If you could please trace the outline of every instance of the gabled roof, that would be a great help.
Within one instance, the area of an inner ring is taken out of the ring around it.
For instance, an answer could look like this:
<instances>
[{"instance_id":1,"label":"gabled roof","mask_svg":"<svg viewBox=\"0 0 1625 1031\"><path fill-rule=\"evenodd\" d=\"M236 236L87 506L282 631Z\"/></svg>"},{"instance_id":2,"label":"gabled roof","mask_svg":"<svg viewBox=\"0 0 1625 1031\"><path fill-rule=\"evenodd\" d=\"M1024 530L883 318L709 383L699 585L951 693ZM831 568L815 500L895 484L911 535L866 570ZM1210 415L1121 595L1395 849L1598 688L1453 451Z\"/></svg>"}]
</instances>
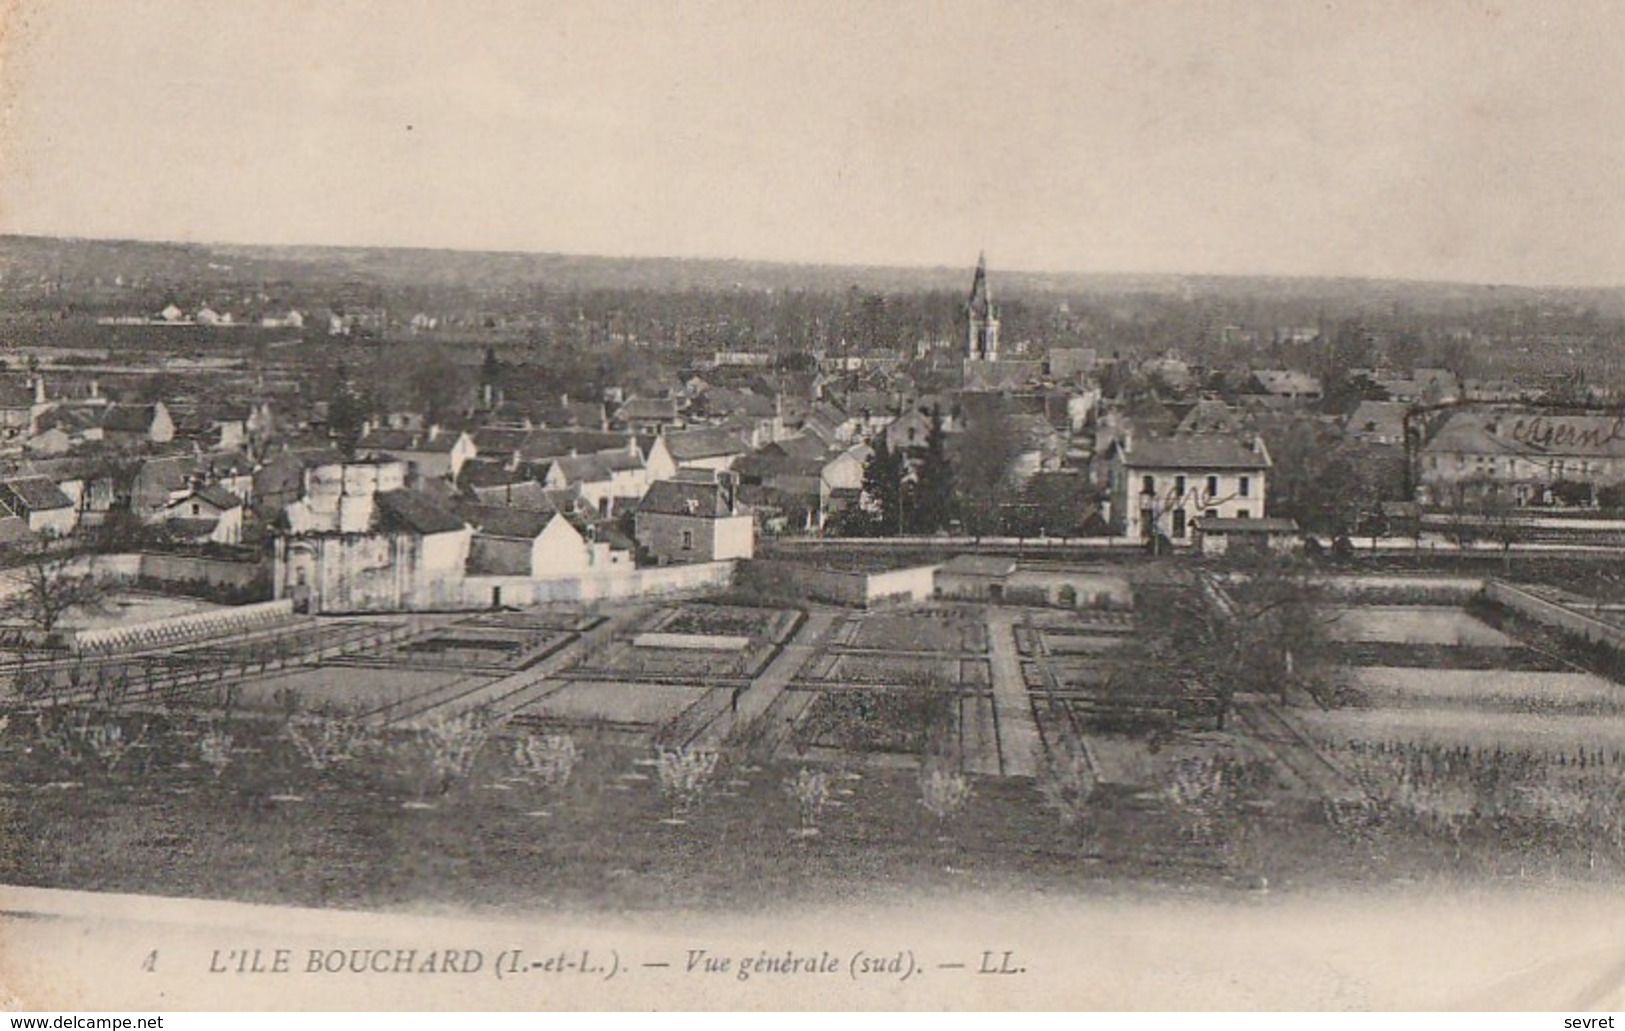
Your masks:
<instances>
[{"instance_id":1,"label":"gabled roof","mask_svg":"<svg viewBox=\"0 0 1625 1031\"><path fill-rule=\"evenodd\" d=\"M481 458L477 458L464 463L458 481L467 488L476 490L484 488L521 484L532 481L532 477L525 472L509 469L505 463Z\"/></svg>"},{"instance_id":2,"label":"gabled roof","mask_svg":"<svg viewBox=\"0 0 1625 1031\"><path fill-rule=\"evenodd\" d=\"M468 522L473 525L477 534L489 537L535 540L559 514L556 508L539 509L502 506L480 506L467 509Z\"/></svg>"},{"instance_id":3,"label":"gabled roof","mask_svg":"<svg viewBox=\"0 0 1625 1031\"><path fill-rule=\"evenodd\" d=\"M0 380L0 408L7 409L30 409L35 403L35 391L26 384L13 380Z\"/></svg>"},{"instance_id":4,"label":"gabled roof","mask_svg":"<svg viewBox=\"0 0 1625 1031\"><path fill-rule=\"evenodd\" d=\"M156 416L156 408L152 405L131 405L116 404L105 407L102 423L104 429L117 432L144 433L148 432Z\"/></svg>"},{"instance_id":5,"label":"gabled roof","mask_svg":"<svg viewBox=\"0 0 1625 1031\"><path fill-rule=\"evenodd\" d=\"M384 530L401 530L422 535L437 534L465 529L466 525L462 519L427 495L407 490L379 492L376 497L378 527Z\"/></svg>"},{"instance_id":6,"label":"gabled roof","mask_svg":"<svg viewBox=\"0 0 1625 1031\"><path fill-rule=\"evenodd\" d=\"M1014 573L1017 567L1017 561L1011 558L970 554L962 554L954 557L940 567L940 572L952 574L991 577L1005 577Z\"/></svg>"},{"instance_id":7,"label":"gabled roof","mask_svg":"<svg viewBox=\"0 0 1625 1031\"><path fill-rule=\"evenodd\" d=\"M242 501L235 494L218 485L208 485L197 489L192 493L195 497L223 510L228 510L242 506Z\"/></svg>"},{"instance_id":8,"label":"gabled roof","mask_svg":"<svg viewBox=\"0 0 1625 1031\"><path fill-rule=\"evenodd\" d=\"M1458 412L1451 415L1444 425L1423 447L1423 451L1483 455L1515 455L1537 460L1559 457L1625 459L1625 425L1615 416L1583 415L1562 415Z\"/></svg>"},{"instance_id":9,"label":"gabled roof","mask_svg":"<svg viewBox=\"0 0 1625 1031\"><path fill-rule=\"evenodd\" d=\"M1183 434L1202 433L1226 433L1233 434L1239 430L1238 422L1228 405L1221 401L1212 399L1202 399L1193 404L1180 420L1176 432Z\"/></svg>"},{"instance_id":10,"label":"gabled roof","mask_svg":"<svg viewBox=\"0 0 1625 1031\"><path fill-rule=\"evenodd\" d=\"M73 502L50 478L42 476L29 476L9 479L0 482L20 499L30 512L48 511L72 507Z\"/></svg>"},{"instance_id":11,"label":"gabled roof","mask_svg":"<svg viewBox=\"0 0 1625 1031\"><path fill-rule=\"evenodd\" d=\"M605 468L613 472L621 472L639 470L645 468L646 463L641 452L636 454L623 450L596 452L592 457L603 464Z\"/></svg>"},{"instance_id":12,"label":"gabled roof","mask_svg":"<svg viewBox=\"0 0 1625 1031\"><path fill-rule=\"evenodd\" d=\"M600 430L605 420L605 408L601 403L577 401L561 401L556 403L547 402L536 405L531 410L532 420L537 426L551 428L568 428L575 427L592 430Z\"/></svg>"},{"instance_id":13,"label":"gabled roof","mask_svg":"<svg viewBox=\"0 0 1625 1031\"><path fill-rule=\"evenodd\" d=\"M813 436L803 434L779 440L766 446L761 451L768 452L776 451L789 457L826 459L829 455L829 448L823 441Z\"/></svg>"},{"instance_id":14,"label":"gabled roof","mask_svg":"<svg viewBox=\"0 0 1625 1031\"><path fill-rule=\"evenodd\" d=\"M472 437L478 452L482 454L512 454L522 452L531 431L526 430L497 427L482 427L474 431Z\"/></svg>"},{"instance_id":15,"label":"gabled roof","mask_svg":"<svg viewBox=\"0 0 1625 1031\"><path fill-rule=\"evenodd\" d=\"M676 400L672 398L642 397L632 397L625 401L615 412L615 418L621 421L676 420L678 413Z\"/></svg>"},{"instance_id":16,"label":"gabled roof","mask_svg":"<svg viewBox=\"0 0 1625 1031\"><path fill-rule=\"evenodd\" d=\"M29 528L26 520L13 514L5 514L10 511L0 504L0 544L9 544L35 540L36 536Z\"/></svg>"},{"instance_id":17,"label":"gabled roof","mask_svg":"<svg viewBox=\"0 0 1625 1031\"><path fill-rule=\"evenodd\" d=\"M76 433L103 426L103 409L95 406L60 406L45 412L38 421L38 427L42 432L57 427L69 433Z\"/></svg>"},{"instance_id":18,"label":"gabled roof","mask_svg":"<svg viewBox=\"0 0 1625 1031\"><path fill-rule=\"evenodd\" d=\"M612 473L610 466L601 456L593 454L553 459L549 464L560 472L566 483L603 483L611 479Z\"/></svg>"},{"instance_id":19,"label":"gabled roof","mask_svg":"<svg viewBox=\"0 0 1625 1031\"><path fill-rule=\"evenodd\" d=\"M211 535L219 524L219 517L182 517L165 520L164 526L170 533L192 539L202 538Z\"/></svg>"},{"instance_id":20,"label":"gabled roof","mask_svg":"<svg viewBox=\"0 0 1625 1031\"><path fill-rule=\"evenodd\" d=\"M1190 435L1186 436L1137 438L1128 444L1120 440L1113 446L1127 468L1181 470L1256 470L1269 468L1270 462L1267 456L1230 437L1210 435Z\"/></svg>"},{"instance_id":21,"label":"gabled roof","mask_svg":"<svg viewBox=\"0 0 1625 1031\"><path fill-rule=\"evenodd\" d=\"M111 480L115 474L104 459L88 455L68 455L56 458L36 458L25 461L15 469L18 475L49 477L58 484L71 480L86 481Z\"/></svg>"},{"instance_id":22,"label":"gabled roof","mask_svg":"<svg viewBox=\"0 0 1625 1031\"><path fill-rule=\"evenodd\" d=\"M418 434L409 430L374 427L361 436L358 443L358 447L385 450L410 450L417 441Z\"/></svg>"},{"instance_id":23,"label":"gabled roof","mask_svg":"<svg viewBox=\"0 0 1625 1031\"><path fill-rule=\"evenodd\" d=\"M213 477L238 476L252 473L255 467L253 462L241 451L222 451L220 452L205 452L195 457L192 461L194 467L197 471Z\"/></svg>"},{"instance_id":24,"label":"gabled roof","mask_svg":"<svg viewBox=\"0 0 1625 1031\"><path fill-rule=\"evenodd\" d=\"M508 507L550 511L557 506L551 495L540 483L531 480L522 482L475 485L470 488L480 505Z\"/></svg>"},{"instance_id":25,"label":"gabled roof","mask_svg":"<svg viewBox=\"0 0 1625 1031\"><path fill-rule=\"evenodd\" d=\"M625 450L628 446L627 434L590 430L536 430L529 433L519 450L525 461L539 462L550 459L614 450Z\"/></svg>"},{"instance_id":26,"label":"gabled roof","mask_svg":"<svg viewBox=\"0 0 1625 1031\"><path fill-rule=\"evenodd\" d=\"M1274 369L1254 370L1253 378L1262 390L1275 395L1297 396L1316 395L1322 393L1322 384L1318 378L1306 373L1293 370Z\"/></svg>"},{"instance_id":27,"label":"gabled roof","mask_svg":"<svg viewBox=\"0 0 1625 1031\"><path fill-rule=\"evenodd\" d=\"M724 518L735 514L729 510L724 492L718 484L678 480L663 480L652 484L637 507L638 514L656 514L708 518Z\"/></svg>"},{"instance_id":28,"label":"gabled roof","mask_svg":"<svg viewBox=\"0 0 1625 1031\"><path fill-rule=\"evenodd\" d=\"M1403 435L1405 418L1410 406L1399 402L1365 400L1359 403L1346 420L1345 427L1350 434L1361 434L1372 433L1398 436Z\"/></svg>"},{"instance_id":29,"label":"gabled roof","mask_svg":"<svg viewBox=\"0 0 1625 1031\"><path fill-rule=\"evenodd\" d=\"M702 459L745 454L751 449L731 430L712 428L704 428L666 434L667 445L673 457L679 464Z\"/></svg>"}]
</instances>

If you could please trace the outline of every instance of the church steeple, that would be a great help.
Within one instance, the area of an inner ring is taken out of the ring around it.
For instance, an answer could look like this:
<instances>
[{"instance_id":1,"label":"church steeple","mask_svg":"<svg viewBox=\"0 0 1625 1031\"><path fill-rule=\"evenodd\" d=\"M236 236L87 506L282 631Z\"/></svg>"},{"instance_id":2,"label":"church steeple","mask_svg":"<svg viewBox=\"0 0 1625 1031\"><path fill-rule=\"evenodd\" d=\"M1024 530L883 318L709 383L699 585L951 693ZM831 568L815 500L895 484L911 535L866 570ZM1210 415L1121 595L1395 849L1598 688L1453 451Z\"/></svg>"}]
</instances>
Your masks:
<instances>
[{"instance_id":1,"label":"church steeple","mask_svg":"<svg viewBox=\"0 0 1625 1031\"><path fill-rule=\"evenodd\" d=\"M968 326L967 349L967 359L975 361L996 361L998 357L998 339L999 323L988 280L984 253L979 256L967 305Z\"/></svg>"}]
</instances>

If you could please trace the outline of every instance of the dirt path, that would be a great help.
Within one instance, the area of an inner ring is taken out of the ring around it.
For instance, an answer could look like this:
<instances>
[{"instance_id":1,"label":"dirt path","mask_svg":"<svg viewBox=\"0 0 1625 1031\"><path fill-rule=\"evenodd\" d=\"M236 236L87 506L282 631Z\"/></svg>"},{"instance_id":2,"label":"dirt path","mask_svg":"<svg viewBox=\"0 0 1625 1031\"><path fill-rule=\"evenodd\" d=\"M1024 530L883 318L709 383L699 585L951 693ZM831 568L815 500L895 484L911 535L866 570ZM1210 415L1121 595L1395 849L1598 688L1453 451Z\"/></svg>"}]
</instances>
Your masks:
<instances>
[{"instance_id":1,"label":"dirt path","mask_svg":"<svg viewBox=\"0 0 1625 1031\"><path fill-rule=\"evenodd\" d=\"M989 658L996 720L1003 775L1033 777L1037 771L1037 750L1040 746L1040 739L1029 695L1022 674L1013 629L1016 613L995 608L988 611Z\"/></svg>"},{"instance_id":2,"label":"dirt path","mask_svg":"<svg viewBox=\"0 0 1625 1031\"><path fill-rule=\"evenodd\" d=\"M837 620L844 618L845 613L832 610L813 610L771 663L724 711L695 737L693 743L701 747L717 747L736 726L748 726L762 718L816 653L819 644Z\"/></svg>"}]
</instances>

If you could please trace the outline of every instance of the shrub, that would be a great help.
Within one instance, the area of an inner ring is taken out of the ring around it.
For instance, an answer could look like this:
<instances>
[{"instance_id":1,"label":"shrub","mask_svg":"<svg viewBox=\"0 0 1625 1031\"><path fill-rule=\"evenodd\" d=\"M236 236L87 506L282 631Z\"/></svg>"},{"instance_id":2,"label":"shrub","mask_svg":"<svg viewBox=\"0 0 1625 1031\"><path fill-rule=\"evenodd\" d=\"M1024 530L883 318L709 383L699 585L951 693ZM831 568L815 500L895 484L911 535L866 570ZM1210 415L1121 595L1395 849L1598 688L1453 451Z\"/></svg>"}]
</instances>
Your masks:
<instances>
[{"instance_id":1,"label":"shrub","mask_svg":"<svg viewBox=\"0 0 1625 1031\"><path fill-rule=\"evenodd\" d=\"M233 759L232 751L234 740L232 735L217 727L211 725L198 741L198 750L201 761L211 769L214 779L218 780L232 763Z\"/></svg>"},{"instance_id":2,"label":"shrub","mask_svg":"<svg viewBox=\"0 0 1625 1031\"><path fill-rule=\"evenodd\" d=\"M354 761L377 745L375 730L359 718L327 710L304 717L290 716L283 731L311 770L318 773Z\"/></svg>"},{"instance_id":3,"label":"shrub","mask_svg":"<svg viewBox=\"0 0 1625 1031\"><path fill-rule=\"evenodd\" d=\"M544 788L551 791L562 789L568 782L578 762L579 754L573 738L568 733L551 733L542 735L527 734L515 741L511 761L521 775L537 782Z\"/></svg>"},{"instance_id":4,"label":"shrub","mask_svg":"<svg viewBox=\"0 0 1625 1031\"><path fill-rule=\"evenodd\" d=\"M795 776L787 779L785 783L785 792L797 803L800 829L804 832L816 832L819 817L830 801L831 793L827 772L807 767L801 767Z\"/></svg>"},{"instance_id":5,"label":"shrub","mask_svg":"<svg viewBox=\"0 0 1625 1031\"><path fill-rule=\"evenodd\" d=\"M919 776L922 805L942 824L961 812L968 803L973 793L969 780L951 756L931 756L922 765Z\"/></svg>"},{"instance_id":6,"label":"shrub","mask_svg":"<svg viewBox=\"0 0 1625 1031\"><path fill-rule=\"evenodd\" d=\"M1175 763L1165 795L1182 826L1182 833L1192 842L1202 844L1226 844L1226 824L1240 813L1241 804L1259 788L1268 774L1268 766L1260 762L1249 762L1221 752L1188 758Z\"/></svg>"},{"instance_id":7,"label":"shrub","mask_svg":"<svg viewBox=\"0 0 1625 1031\"><path fill-rule=\"evenodd\" d=\"M452 716L436 713L416 728L413 739L440 793L447 794L458 783L468 778L493 733L500 729L503 721L496 719L488 709L481 707Z\"/></svg>"},{"instance_id":8,"label":"shrub","mask_svg":"<svg viewBox=\"0 0 1625 1031\"><path fill-rule=\"evenodd\" d=\"M301 692L297 689L285 685L278 688L273 694L272 699L274 707L282 714L284 721L291 722L299 713L303 707L303 697Z\"/></svg>"},{"instance_id":9,"label":"shrub","mask_svg":"<svg viewBox=\"0 0 1625 1031\"><path fill-rule=\"evenodd\" d=\"M150 726L144 721L134 734L127 734L122 722L83 706L58 706L36 713L36 734L42 745L53 751L72 769L92 762L110 775L144 742Z\"/></svg>"},{"instance_id":10,"label":"shrub","mask_svg":"<svg viewBox=\"0 0 1625 1031\"><path fill-rule=\"evenodd\" d=\"M659 787L671 806L673 819L680 819L700 803L709 787L720 758L719 753L713 750L684 746L675 749L659 748L657 756L657 770Z\"/></svg>"},{"instance_id":11,"label":"shrub","mask_svg":"<svg viewBox=\"0 0 1625 1031\"><path fill-rule=\"evenodd\" d=\"M1085 825L1092 812L1092 804L1097 784L1093 769L1080 743L1068 737L1058 743L1054 750L1046 750L1039 746L1039 765L1036 785L1043 799L1043 805L1055 814L1064 828L1071 829Z\"/></svg>"}]
</instances>

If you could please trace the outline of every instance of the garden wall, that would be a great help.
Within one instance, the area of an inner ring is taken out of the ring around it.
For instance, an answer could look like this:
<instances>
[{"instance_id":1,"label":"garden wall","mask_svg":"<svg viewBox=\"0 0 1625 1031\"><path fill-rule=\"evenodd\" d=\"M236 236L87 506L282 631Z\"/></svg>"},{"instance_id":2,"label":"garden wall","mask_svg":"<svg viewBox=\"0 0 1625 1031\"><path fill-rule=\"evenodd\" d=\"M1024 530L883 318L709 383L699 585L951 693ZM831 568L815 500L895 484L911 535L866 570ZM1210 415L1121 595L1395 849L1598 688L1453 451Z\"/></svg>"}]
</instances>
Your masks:
<instances>
[{"instance_id":1,"label":"garden wall","mask_svg":"<svg viewBox=\"0 0 1625 1031\"><path fill-rule=\"evenodd\" d=\"M1591 642L1605 644L1617 650L1625 651L1625 629L1561 604L1543 598L1501 580L1491 579L1485 583L1484 594L1490 600L1542 624L1553 627Z\"/></svg>"},{"instance_id":2,"label":"garden wall","mask_svg":"<svg viewBox=\"0 0 1625 1031\"><path fill-rule=\"evenodd\" d=\"M904 604L928 600L934 595L937 565L925 565L872 573L824 569L789 561L757 559L746 564L741 571L742 583L770 595L799 600L808 599L861 608L891 603Z\"/></svg>"},{"instance_id":3,"label":"garden wall","mask_svg":"<svg viewBox=\"0 0 1625 1031\"><path fill-rule=\"evenodd\" d=\"M712 590L724 590L732 584L736 562L729 561L630 569L620 569L582 576L541 579L501 576L471 576L462 581L461 607L472 609L516 605L520 606L559 602L574 603L631 599Z\"/></svg>"},{"instance_id":4,"label":"garden wall","mask_svg":"<svg viewBox=\"0 0 1625 1031\"><path fill-rule=\"evenodd\" d=\"M1325 587L1328 594L1340 598L1358 598L1363 595L1377 595L1399 599L1409 599L1417 603L1462 603L1478 595L1486 587L1483 577L1438 575L1343 575L1320 578L1318 582Z\"/></svg>"},{"instance_id":5,"label":"garden wall","mask_svg":"<svg viewBox=\"0 0 1625 1031\"><path fill-rule=\"evenodd\" d=\"M261 580L265 583L268 593L270 568L267 560L248 562L214 558L149 552L138 555L139 577L163 582L187 584L201 583L241 590L253 586Z\"/></svg>"}]
</instances>

